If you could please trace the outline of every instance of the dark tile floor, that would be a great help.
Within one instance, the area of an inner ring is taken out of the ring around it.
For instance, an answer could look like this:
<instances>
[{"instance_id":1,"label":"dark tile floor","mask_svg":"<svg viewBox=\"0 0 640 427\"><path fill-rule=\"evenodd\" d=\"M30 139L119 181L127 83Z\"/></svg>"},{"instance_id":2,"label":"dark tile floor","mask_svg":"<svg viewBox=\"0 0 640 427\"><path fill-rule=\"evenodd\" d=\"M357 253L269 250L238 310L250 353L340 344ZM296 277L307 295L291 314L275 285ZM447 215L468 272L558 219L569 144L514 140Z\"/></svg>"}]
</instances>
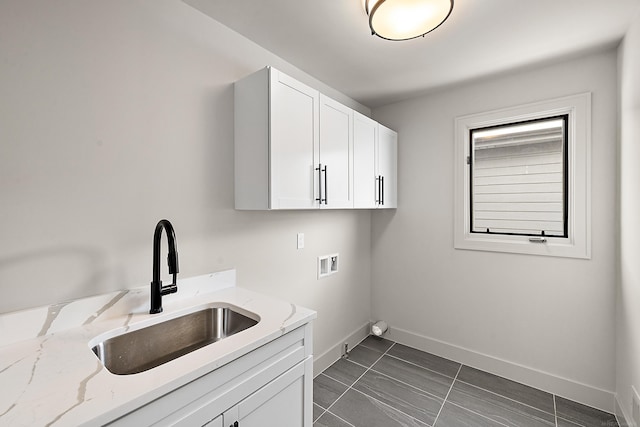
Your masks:
<instances>
[{"instance_id":1,"label":"dark tile floor","mask_svg":"<svg viewBox=\"0 0 640 427\"><path fill-rule=\"evenodd\" d=\"M390 341L370 336L351 351L348 358L339 360L314 379L314 427L421 427L425 426L446 427L530 427L619 427L613 415L577 403L522 384Z\"/></svg>"}]
</instances>

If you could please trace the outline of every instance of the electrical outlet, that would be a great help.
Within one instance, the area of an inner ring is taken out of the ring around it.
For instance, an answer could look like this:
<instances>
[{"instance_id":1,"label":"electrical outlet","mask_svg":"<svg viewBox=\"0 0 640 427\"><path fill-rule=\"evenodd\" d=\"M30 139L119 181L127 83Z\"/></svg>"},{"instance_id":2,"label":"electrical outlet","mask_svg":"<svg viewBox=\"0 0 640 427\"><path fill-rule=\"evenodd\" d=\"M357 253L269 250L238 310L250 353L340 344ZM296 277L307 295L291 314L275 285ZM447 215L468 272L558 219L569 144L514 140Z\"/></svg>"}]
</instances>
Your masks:
<instances>
[{"instance_id":1,"label":"electrical outlet","mask_svg":"<svg viewBox=\"0 0 640 427\"><path fill-rule=\"evenodd\" d=\"M304 247L304 233L297 233L297 249L303 249Z\"/></svg>"},{"instance_id":2,"label":"electrical outlet","mask_svg":"<svg viewBox=\"0 0 640 427\"><path fill-rule=\"evenodd\" d=\"M640 395L636 389L632 385L632 418L634 422L637 427L640 427Z\"/></svg>"}]
</instances>

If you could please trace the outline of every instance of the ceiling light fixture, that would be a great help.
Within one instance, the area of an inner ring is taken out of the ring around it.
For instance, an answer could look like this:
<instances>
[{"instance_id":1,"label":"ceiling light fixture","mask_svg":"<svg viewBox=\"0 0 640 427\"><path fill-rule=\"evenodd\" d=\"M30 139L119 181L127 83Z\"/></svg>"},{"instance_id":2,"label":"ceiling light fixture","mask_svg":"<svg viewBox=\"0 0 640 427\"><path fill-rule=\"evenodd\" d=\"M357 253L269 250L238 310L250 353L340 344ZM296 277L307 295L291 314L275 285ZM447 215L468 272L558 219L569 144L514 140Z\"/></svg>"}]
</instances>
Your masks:
<instances>
[{"instance_id":1,"label":"ceiling light fixture","mask_svg":"<svg viewBox=\"0 0 640 427\"><path fill-rule=\"evenodd\" d=\"M407 40L423 36L440 26L449 16L453 8L454 0L363 0L365 10L369 18L369 24L373 35L389 40Z\"/></svg>"}]
</instances>

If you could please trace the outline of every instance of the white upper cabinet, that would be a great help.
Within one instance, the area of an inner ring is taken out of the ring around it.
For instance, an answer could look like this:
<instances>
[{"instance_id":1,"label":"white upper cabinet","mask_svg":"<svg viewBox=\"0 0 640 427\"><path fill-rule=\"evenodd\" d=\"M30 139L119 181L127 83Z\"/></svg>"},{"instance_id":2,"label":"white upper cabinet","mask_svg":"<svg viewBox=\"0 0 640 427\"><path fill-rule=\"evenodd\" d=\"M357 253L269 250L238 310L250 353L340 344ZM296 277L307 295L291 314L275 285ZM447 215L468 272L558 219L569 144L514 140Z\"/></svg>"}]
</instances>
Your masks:
<instances>
[{"instance_id":1,"label":"white upper cabinet","mask_svg":"<svg viewBox=\"0 0 640 427\"><path fill-rule=\"evenodd\" d=\"M357 112L354 115L354 208L372 209L377 207L377 195L379 190L376 172L376 148L378 136L378 123L371 119Z\"/></svg>"},{"instance_id":2,"label":"white upper cabinet","mask_svg":"<svg viewBox=\"0 0 640 427\"><path fill-rule=\"evenodd\" d=\"M354 207L367 209L380 208L397 208L397 133L383 126L371 119L356 112L354 116Z\"/></svg>"},{"instance_id":3,"label":"white upper cabinet","mask_svg":"<svg viewBox=\"0 0 640 427\"><path fill-rule=\"evenodd\" d=\"M318 205L316 198L316 188L320 185L314 172L314 166L319 163L319 92L271 68L270 77L270 136L269 140L270 176L270 199L269 208L274 209L298 209L311 208Z\"/></svg>"},{"instance_id":4,"label":"white upper cabinet","mask_svg":"<svg viewBox=\"0 0 640 427\"><path fill-rule=\"evenodd\" d=\"M319 92L272 68L265 68L235 83L235 127L235 209L265 210L270 209L307 209L319 206L316 195L319 182L314 169L319 162Z\"/></svg>"},{"instance_id":5,"label":"white upper cabinet","mask_svg":"<svg viewBox=\"0 0 640 427\"><path fill-rule=\"evenodd\" d=\"M320 184L318 188L321 193L320 198L320 208L353 208L353 110L321 94L320 99L320 155L317 173L320 179Z\"/></svg>"},{"instance_id":6,"label":"white upper cabinet","mask_svg":"<svg viewBox=\"0 0 640 427\"><path fill-rule=\"evenodd\" d=\"M235 209L256 210L283 209L337 209L395 207L397 135L392 131L271 67L267 67L235 83Z\"/></svg>"},{"instance_id":7,"label":"white upper cabinet","mask_svg":"<svg viewBox=\"0 0 640 427\"><path fill-rule=\"evenodd\" d=\"M378 194L378 208L397 208L397 133L394 131L378 123L377 160L377 172L379 189Z\"/></svg>"}]
</instances>

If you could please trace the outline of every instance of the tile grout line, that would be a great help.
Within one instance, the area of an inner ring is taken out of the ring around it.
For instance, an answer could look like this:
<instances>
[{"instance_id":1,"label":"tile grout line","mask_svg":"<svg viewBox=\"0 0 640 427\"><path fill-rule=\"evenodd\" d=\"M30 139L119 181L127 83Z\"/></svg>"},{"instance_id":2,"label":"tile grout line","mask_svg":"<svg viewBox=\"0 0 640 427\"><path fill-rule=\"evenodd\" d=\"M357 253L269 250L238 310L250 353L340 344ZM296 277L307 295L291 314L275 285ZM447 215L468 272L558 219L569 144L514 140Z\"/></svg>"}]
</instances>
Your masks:
<instances>
[{"instance_id":1,"label":"tile grout line","mask_svg":"<svg viewBox=\"0 0 640 427\"><path fill-rule=\"evenodd\" d=\"M442 375L448 378L455 378L451 376L427 367L421 365L392 354L388 354L386 355L390 357L404 362L411 365L424 369L437 374ZM463 365L458 362L452 361L454 363L461 365ZM432 353L428 353L426 354L430 354Z\"/></svg>"},{"instance_id":2,"label":"tile grout line","mask_svg":"<svg viewBox=\"0 0 640 427\"><path fill-rule=\"evenodd\" d=\"M351 389L376 400L375 398L352 387L368 372L372 371L433 397L437 399L441 399L440 397L420 388L404 382L392 376L373 369L374 365L380 361L385 355L417 367L426 370L453 380L448 392L442 402L440 410L435 419L434 426L446 402L455 382L458 381L462 383L510 401L550 415L553 415L555 419L555 427L557 427L557 416L555 413L555 395L552 394L554 405L554 415L548 412L536 407L479 386L459 379L458 377L464 364L460 364L454 378L439 372L387 353L396 345L395 341L385 352L368 367L358 362L347 359L350 362L362 367L366 370L353 382L351 386L322 372L321 374L348 387L325 411L330 412L329 409L345 394ZM448 402L484 418L491 419L473 411L451 402ZM369 350L380 352L379 350L360 344ZM404 414L412 418L409 414Z\"/></svg>"},{"instance_id":3,"label":"tile grout line","mask_svg":"<svg viewBox=\"0 0 640 427\"><path fill-rule=\"evenodd\" d=\"M367 372L371 371L403 384L441 401L440 397L420 388L404 382L390 375L378 371L372 368L385 356L388 356L398 360L402 361L419 368L442 376L446 378L452 379L452 385L462 366L461 363L454 378L442 373L425 367L411 362L396 356L387 353L396 345L395 341L391 346L374 362L371 365L353 384L354 386ZM352 387L349 388L353 390L390 408L397 411L414 420L427 425L428 424L405 412L386 403L379 400L378 399ZM380 351L372 348L362 345L369 350ZM446 397L442 401L440 410L442 410ZM366 367L356 362L352 362L364 367ZM432 426L431 427L435 426L436 417Z\"/></svg>"},{"instance_id":4,"label":"tile grout line","mask_svg":"<svg viewBox=\"0 0 640 427\"><path fill-rule=\"evenodd\" d=\"M365 365L361 363L347 358L346 360L359 366L365 369L366 370L370 369L370 367L368 367ZM380 359L377 359L374 363L373 361L374 365Z\"/></svg>"},{"instance_id":5,"label":"tile grout line","mask_svg":"<svg viewBox=\"0 0 640 427\"><path fill-rule=\"evenodd\" d=\"M350 423L329 410L333 405L352 387L322 372L317 376L323 375L330 379L339 383L347 387L347 389L330 405L326 409L314 402L314 404L321 408L323 411L319 417L312 421L313 425L317 421L323 416L327 413L329 413L347 424L352 427L356 427Z\"/></svg>"},{"instance_id":6,"label":"tile grout line","mask_svg":"<svg viewBox=\"0 0 640 427\"><path fill-rule=\"evenodd\" d=\"M471 383L456 378L456 381L482 391L501 398L514 403L534 410L544 414L550 415L554 417L554 423L555 427L557 427L557 416L555 413L555 396L551 394L554 404L554 414L544 410L515 399ZM453 402L448 402L468 411L501 424L500 422L488 417L478 413L470 409L460 405ZM524 414L529 418L538 419L545 423L544 418L539 417L533 414ZM465 366L467 365L462 365L461 368Z\"/></svg>"},{"instance_id":7,"label":"tile grout line","mask_svg":"<svg viewBox=\"0 0 640 427\"><path fill-rule=\"evenodd\" d=\"M460 365L457 372L445 397L442 404L440 409L434 420L433 425L435 427L443 409L445 404L446 403L450 393L461 370L463 365L461 363Z\"/></svg>"},{"instance_id":8,"label":"tile grout line","mask_svg":"<svg viewBox=\"0 0 640 427\"><path fill-rule=\"evenodd\" d=\"M319 405L314 402L313 404L321 408L322 410L322 411L318 417L312 420L312 424L313 424L327 412L327 410L323 408Z\"/></svg>"},{"instance_id":9,"label":"tile grout line","mask_svg":"<svg viewBox=\"0 0 640 427\"><path fill-rule=\"evenodd\" d=\"M352 427L356 427L354 425L343 419L334 413L314 402L313 404L321 408L322 412L317 418L313 420L312 424L314 424L323 416L327 413L329 413L342 421ZM346 393L351 387L348 386L340 381L336 380L329 376L323 373L318 374L320 375L324 375L328 378L347 386L347 390L340 395L330 406L329 404L329 408Z\"/></svg>"},{"instance_id":10,"label":"tile grout line","mask_svg":"<svg viewBox=\"0 0 640 427\"><path fill-rule=\"evenodd\" d=\"M325 413L328 413L332 415L340 420L346 424L351 427L355 427L353 424L345 420L339 416L332 412L328 410L326 410Z\"/></svg>"},{"instance_id":11,"label":"tile grout line","mask_svg":"<svg viewBox=\"0 0 640 427\"><path fill-rule=\"evenodd\" d=\"M372 367L368 367L355 381L353 381L351 385L348 385L347 389L337 398L335 400L331 405L329 405L326 411L330 411L330 410L348 391L352 389L352 386L364 376ZM374 363L371 366L375 365L395 344L395 341ZM358 363L349 361L348 358L346 360L359 366L363 366ZM355 388L354 391L358 391ZM331 376L330 378L334 379ZM340 382L343 384L345 383ZM334 415L332 411L333 416Z\"/></svg>"},{"instance_id":12,"label":"tile grout line","mask_svg":"<svg viewBox=\"0 0 640 427\"><path fill-rule=\"evenodd\" d=\"M366 339L365 337L360 343L353 347L354 349L358 346L362 346L370 350L373 350L377 352L381 352L386 354L396 343L395 341L388 340L385 338L381 338L384 340L388 341L392 343L392 345L388 347L384 352L379 349L367 346L364 342ZM374 335L370 335L368 336L372 336Z\"/></svg>"},{"instance_id":13,"label":"tile grout line","mask_svg":"<svg viewBox=\"0 0 640 427\"><path fill-rule=\"evenodd\" d=\"M449 403L463 410L485 419L503 426L508 427L502 423L470 409L460 405L453 402L447 402L450 394L453 388L456 381L463 383L482 390L495 395L505 398L514 402L519 403L537 410L539 409L522 403L515 400L490 391L466 382L461 380L457 378L463 366L466 365L461 364L454 380L451 385L450 389L434 422L434 427L444 407L445 403ZM546 411L540 411L547 414Z\"/></svg>"},{"instance_id":14,"label":"tile grout line","mask_svg":"<svg viewBox=\"0 0 640 427\"><path fill-rule=\"evenodd\" d=\"M442 373L394 355L388 353L389 351L396 346L397 342L393 342L369 367L358 362L347 359L350 362L365 369L366 370L349 385L322 372L321 374L341 384L345 385L348 388L326 409L318 405L323 411L319 417L314 422L318 420L328 412L332 415L344 422L353 427L353 425L329 410L351 389L367 397L375 400L398 411L415 420L417 419L408 414L381 401L352 387L370 371L372 371L422 392L430 396L440 399L439 397L417 387L402 381L391 376L373 369L373 366L381 360L386 355L390 357L425 370L450 378L451 377ZM447 402L456 380L460 382L494 395L541 412L554 416L555 427L558 427L558 419L557 408L556 395L551 393L553 404L553 414L539 408L471 383L463 381L458 378L464 364L460 364L448 392L443 401L440 409L434 421L433 427L435 426L446 403L450 403L455 406L486 419L491 420L491 419L453 402ZM380 352L380 349L369 347L361 342L356 346L361 346L368 350ZM493 420L501 425L503 424Z\"/></svg>"},{"instance_id":15,"label":"tile grout line","mask_svg":"<svg viewBox=\"0 0 640 427\"><path fill-rule=\"evenodd\" d=\"M575 421L565 418L567 417L559 416L557 412L556 399L558 396L540 389L535 388L522 383L514 382L520 384L538 391L541 391L551 395L553 403L553 413L529 404L517 399L506 396L498 392L492 391L475 384L458 379L456 380L460 382L500 397L518 404L555 417L555 426L557 427L557 419L561 419L575 424L579 427L584 427ZM598 409L593 407L576 402L577 403L586 407L598 410L607 414L616 415ZM505 378L487 371L482 371L501 378ZM508 381L513 381L507 378Z\"/></svg>"},{"instance_id":16,"label":"tile grout line","mask_svg":"<svg viewBox=\"0 0 640 427\"><path fill-rule=\"evenodd\" d=\"M578 421L565 417L558 415L557 410L556 401L556 397L559 397L554 394L553 396L554 398L554 408L556 412L556 427L558 427L558 419L568 422L577 426L578 427L584 427L585 425L582 420ZM601 411L607 414L613 415L615 420L618 424L619 427L621 425L620 424L615 413L609 413L605 411L603 411ZM587 405L582 405L590 408L595 409L600 411L598 408L594 408ZM579 402L576 403L580 404Z\"/></svg>"},{"instance_id":17,"label":"tile grout line","mask_svg":"<svg viewBox=\"0 0 640 427\"><path fill-rule=\"evenodd\" d=\"M491 390L486 389L480 386L458 379L457 381L470 386L486 392L491 394L505 399L518 404L535 410L543 413L551 415L555 417L556 416L555 411L555 397L553 394L554 400L554 413L552 413L528 404L516 399L512 398ZM467 365L462 365L465 366Z\"/></svg>"},{"instance_id":18,"label":"tile grout line","mask_svg":"<svg viewBox=\"0 0 640 427\"><path fill-rule=\"evenodd\" d=\"M533 409L541 413L550 415L554 417L554 426L557 427L557 416L554 414L524 403L518 400L510 398L499 393L494 392L490 390L485 389L479 386L463 381L458 378L456 381L498 397L502 398L509 401L528 408ZM494 419L476 412L457 403L453 402L447 402L465 410L472 413L480 416L502 425L506 425ZM528 418L538 419L543 422L547 421L532 414L528 414L524 414ZM554 401L554 411L555 413L555 399Z\"/></svg>"},{"instance_id":19,"label":"tile grout line","mask_svg":"<svg viewBox=\"0 0 640 427\"><path fill-rule=\"evenodd\" d=\"M455 380L455 378L408 361L387 353L397 344L394 341L393 344L386 350L368 367L358 362L347 359L348 361L366 369L350 386L325 374L324 375L348 387L346 391L342 393L326 411L336 416L334 413L329 410L340 398L350 390L361 394L367 398L375 400L381 404L401 413L414 420L428 426L429 425L413 416L378 399L364 392L352 387L370 371L376 373L405 385L438 400L442 400L441 408L445 401L440 397L420 388L404 382L392 376L373 369L374 365L380 361L385 355L407 363L430 372L437 374L450 379ZM360 344L367 349L376 352L380 352L380 350L376 349ZM459 373L459 371L462 365L457 368Z\"/></svg>"},{"instance_id":20,"label":"tile grout line","mask_svg":"<svg viewBox=\"0 0 640 427\"><path fill-rule=\"evenodd\" d=\"M382 353L380 357L373 362L369 368L356 362L351 362L366 368L365 372L356 379L353 383L334 403L335 404L347 391L352 390L357 393L359 393L369 399L372 399L379 403L392 409L420 423L428 426L428 424L408 414L403 411L388 404L353 387L367 372L372 371L378 373L378 371L374 370L373 366L377 363L395 346L396 342L392 342L392 344L387 350ZM380 351L371 348L364 345L365 348L371 350ZM390 376L380 373L386 376L397 381L399 381ZM392 357L394 356L388 355ZM419 390L421 389L415 388ZM426 393L430 395L430 393ZM332 404L330 407L334 405Z\"/></svg>"},{"instance_id":21,"label":"tile grout line","mask_svg":"<svg viewBox=\"0 0 640 427\"><path fill-rule=\"evenodd\" d=\"M419 364L403 358L399 356L388 353L391 348L395 346L396 342L386 350L383 355L385 355L397 360L404 362L411 365L431 372L440 375L444 376L448 378L453 378L456 376L451 376L444 373ZM432 354L433 353L423 352L430 355L435 356L439 358L459 365L459 368L462 364L461 363ZM366 348L373 351L380 352L380 350L374 349L365 345L359 344ZM366 368L366 366L361 364L357 362L352 362L358 364ZM380 360L378 359L374 364Z\"/></svg>"},{"instance_id":22,"label":"tile grout line","mask_svg":"<svg viewBox=\"0 0 640 427\"><path fill-rule=\"evenodd\" d=\"M555 402L556 395L534 387L532 387L526 384L511 380L509 378L501 377L500 376L487 371L482 371L481 371L497 377L505 379L535 390L544 392L552 396L552 398L554 405L554 414L548 411L524 402L520 400L506 396L506 395L490 390L478 385L456 378L460 382L474 387L492 394L522 405L553 416L557 417L556 410L556 400ZM448 378L452 378L452 377L441 372L429 368L405 359L399 356L391 354L386 355L390 357L429 371L437 374L442 375ZM435 356L458 364L462 367L467 366L453 360L434 355ZM401 382L403 382L389 375L387 376ZM380 372L373 369L374 371L383 375L387 375ZM615 414L608 413L607 411L602 411L604 412L615 416ZM424 351L422 351L428 354L434 354ZM411 386L420 390L422 390L417 387ZM593 408L588 405L584 405L591 408ZM366 348L371 349L370 346ZM559 418L565 419L566 418L560 417ZM392 348L390 346L389 350ZM427 392L425 393L432 394ZM470 367L476 369L476 368Z\"/></svg>"},{"instance_id":23,"label":"tile grout line","mask_svg":"<svg viewBox=\"0 0 640 427\"><path fill-rule=\"evenodd\" d=\"M508 425L496 420L489 417L473 410L465 407L453 402L448 402L448 403L474 415L492 422L493 423L500 425L500 426L509 427Z\"/></svg>"},{"instance_id":24,"label":"tile grout line","mask_svg":"<svg viewBox=\"0 0 640 427\"><path fill-rule=\"evenodd\" d=\"M389 374L374 369L374 365L385 355L407 363L411 365L450 379L454 379L455 378L442 373L422 366L405 360L390 354L384 353L369 367L358 362L350 360L349 361L366 369L365 374L369 371L371 371L411 388L442 401L443 398L421 388L403 381ZM321 372L319 375L324 375L348 387L350 387L341 381ZM370 350L374 350L369 347L365 347ZM379 349L374 351L379 352Z\"/></svg>"},{"instance_id":25,"label":"tile grout line","mask_svg":"<svg viewBox=\"0 0 640 427\"><path fill-rule=\"evenodd\" d=\"M562 420L578 427L589 427L584 424L583 423L582 425L583 421L577 421L573 419L566 418L561 416L560 416L556 418Z\"/></svg>"},{"instance_id":26,"label":"tile grout line","mask_svg":"<svg viewBox=\"0 0 640 427\"><path fill-rule=\"evenodd\" d=\"M330 379L339 383L343 385L348 388L350 387L349 384L346 383L338 379L334 378L329 375L328 375L323 372L324 373L321 373L317 376L323 375ZM361 366L360 364L359 366Z\"/></svg>"},{"instance_id":27,"label":"tile grout line","mask_svg":"<svg viewBox=\"0 0 640 427\"><path fill-rule=\"evenodd\" d=\"M396 408L389 404L382 401L363 392L359 390L355 389L353 389L354 392L359 393L366 397L368 399L374 400L380 404L385 406L399 413L400 413L413 420L430 427L434 427L433 426L429 426L426 422L422 421L415 417L406 413L400 409Z\"/></svg>"},{"instance_id":28,"label":"tile grout line","mask_svg":"<svg viewBox=\"0 0 640 427\"><path fill-rule=\"evenodd\" d=\"M351 424L341 418L329 410L350 390L357 392L397 411L405 415L410 418L422 423L423 422L397 408L383 402L353 387L367 372L372 371L398 382L406 385L428 395L440 400L441 398L417 387L402 381L396 378L373 369L373 366L381 360L386 355L393 358L407 363L422 369L429 371L447 378L452 379L452 384L449 389L449 393L463 365L460 363L455 376L451 377L442 373L425 367L387 353L397 344L394 342L368 367L358 362L347 359L346 360L366 369L350 386L341 381L321 372L321 374L348 387L325 411L330 413L351 425ZM380 351L359 343L368 350L379 352ZM440 411L441 411L448 395L442 400ZM432 426L434 426L437 419L437 415Z\"/></svg>"},{"instance_id":29,"label":"tile grout line","mask_svg":"<svg viewBox=\"0 0 640 427\"><path fill-rule=\"evenodd\" d=\"M370 370L378 374L393 380L399 383L423 393L439 400L443 400L443 398L432 393L426 390L424 390L414 385L405 382L390 375L376 370L372 368ZM452 379L452 377L446 377Z\"/></svg>"},{"instance_id":30,"label":"tile grout line","mask_svg":"<svg viewBox=\"0 0 640 427\"><path fill-rule=\"evenodd\" d=\"M557 415L556 399L556 395L550 393L552 397L554 408L554 412L552 415L551 413L536 407L498 393L468 382L456 378L454 382L457 381L470 386L518 404L535 410L547 414L554 416L554 423L555 427L558 427L558 419L569 421L579 427L585 427L581 424L577 424L576 422ZM505 425L499 422L458 404L451 402L447 402L474 414L498 423L503 425ZM460 370L464 365L461 365ZM449 395L447 394L447 400Z\"/></svg>"}]
</instances>

